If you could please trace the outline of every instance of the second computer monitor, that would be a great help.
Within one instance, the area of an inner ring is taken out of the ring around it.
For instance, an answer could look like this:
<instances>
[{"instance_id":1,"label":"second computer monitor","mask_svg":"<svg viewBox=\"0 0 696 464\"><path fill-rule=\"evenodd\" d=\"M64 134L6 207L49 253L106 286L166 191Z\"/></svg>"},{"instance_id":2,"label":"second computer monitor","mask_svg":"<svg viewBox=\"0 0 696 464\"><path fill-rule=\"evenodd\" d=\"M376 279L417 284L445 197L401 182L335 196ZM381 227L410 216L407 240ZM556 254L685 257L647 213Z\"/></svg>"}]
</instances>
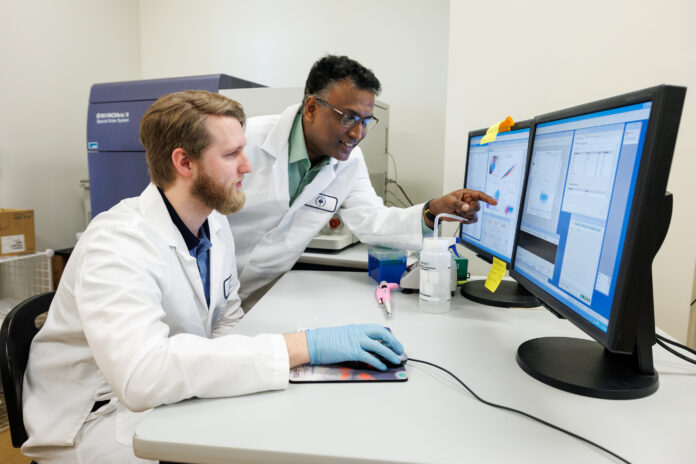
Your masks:
<instances>
[{"instance_id":1,"label":"second computer monitor","mask_svg":"<svg viewBox=\"0 0 696 464\"><path fill-rule=\"evenodd\" d=\"M522 121L514 125L509 132L499 133L494 141L481 144L487 129L476 130L469 133L468 152L464 188L482 191L494 197L499 203L494 206L482 203L477 222L470 224L462 224L460 231L461 243L485 260L491 262L494 256L509 265L511 258L519 214L519 208L527 164L531 121ZM538 306L537 300L514 282L503 281L494 294L484 287L484 280L475 280L462 285L462 295L475 301L496 306Z\"/></svg>"},{"instance_id":2,"label":"second computer monitor","mask_svg":"<svg viewBox=\"0 0 696 464\"><path fill-rule=\"evenodd\" d=\"M654 309L652 287L652 262L668 230L672 209L672 197L666 190L686 89L682 87L662 85L535 117L531 147L531 158L510 274L539 298L546 307L570 321L596 341L574 337L540 337L523 343L518 350L518 363L531 376L554 387L582 395L610 399L633 399L649 395L657 390L659 382L652 360L652 346L655 342Z\"/></svg>"}]
</instances>

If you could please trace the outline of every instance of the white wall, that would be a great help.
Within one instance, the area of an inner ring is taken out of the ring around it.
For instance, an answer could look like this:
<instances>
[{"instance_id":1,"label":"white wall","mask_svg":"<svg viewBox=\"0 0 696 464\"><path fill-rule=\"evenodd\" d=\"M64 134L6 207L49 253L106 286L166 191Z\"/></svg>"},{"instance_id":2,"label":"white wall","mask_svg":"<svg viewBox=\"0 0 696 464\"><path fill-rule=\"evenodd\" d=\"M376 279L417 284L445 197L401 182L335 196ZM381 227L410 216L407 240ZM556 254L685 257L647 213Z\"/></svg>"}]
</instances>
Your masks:
<instances>
[{"instance_id":1,"label":"white wall","mask_svg":"<svg viewBox=\"0 0 696 464\"><path fill-rule=\"evenodd\" d=\"M75 242L75 233L84 229L84 213L79 180L87 178L86 117L90 86L97 82L136 79L140 77L137 0L48 0L44 1L3 1L0 7L2 22L0 29L0 89L3 95L0 117L0 207L34 209L37 249L71 247Z\"/></svg>"},{"instance_id":2,"label":"white wall","mask_svg":"<svg viewBox=\"0 0 696 464\"><path fill-rule=\"evenodd\" d=\"M449 0L415 0L404 2L397 0L356 0L349 2L334 0L257 1L239 0L206 0L200 1L140 0L142 74L144 79L215 73L224 73L270 86L282 87L303 86L312 63L326 53L345 54L372 69L382 83L383 91L379 98L391 105L390 150L396 158L399 181L415 203L441 194L444 160L444 136Z\"/></svg>"},{"instance_id":3,"label":"white wall","mask_svg":"<svg viewBox=\"0 0 696 464\"><path fill-rule=\"evenodd\" d=\"M688 0L666 0L662 2L626 0L587 0L583 2L560 2L556 0L469 2L452 0L450 12L450 35L446 145L444 180L445 190L461 185L465 167L466 131L487 126L509 115L519 120L547 112L663 83L687 86L688 90L668 186L674 194L674 208L670 231L653 265L657 325L684 342L686 335L696 251L696 183L693 178L696 171L696 72L696 3Z\"/></svg>"}]
</instances>

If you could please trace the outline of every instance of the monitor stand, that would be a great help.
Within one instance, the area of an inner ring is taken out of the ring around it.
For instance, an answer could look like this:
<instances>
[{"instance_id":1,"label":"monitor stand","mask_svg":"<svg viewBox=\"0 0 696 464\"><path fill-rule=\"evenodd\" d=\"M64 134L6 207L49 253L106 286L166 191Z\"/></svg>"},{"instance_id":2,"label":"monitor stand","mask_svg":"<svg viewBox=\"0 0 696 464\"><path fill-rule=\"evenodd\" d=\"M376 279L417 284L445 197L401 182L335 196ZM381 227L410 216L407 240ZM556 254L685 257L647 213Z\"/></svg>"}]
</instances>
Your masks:
<instances>
[{"instance_id":1,"label":"monitor stand","mask_svg":"<svg viewBox=\"0 0 696 464\"><path fill-rule=\"evenodd\" d=\"M537 307L541 305L538 299L515 281L505 280L501 281L496 291L492 292L485 287L485 280L473 280L462 285L460 292L466 298L482 304L499 307L519 307L526 308Z\"/></svg>"},{"instance_id":2,"label":"monitor stand","mask_svg":"<svg viewBox=\"0 0 696 464\"><path fill-rule=\"evenodd\" d=\"M559 389L585 396L607 399L633 399L645 397L655 392L659 385L657 373L651 368L649 372L641 373L635 367L638 362L636 354L619 354L610 352L597 342L584 339L561 337L544 337L526 341L518 348L517 361L521 368L534 378Z\"/></svg>"}]
</instances>

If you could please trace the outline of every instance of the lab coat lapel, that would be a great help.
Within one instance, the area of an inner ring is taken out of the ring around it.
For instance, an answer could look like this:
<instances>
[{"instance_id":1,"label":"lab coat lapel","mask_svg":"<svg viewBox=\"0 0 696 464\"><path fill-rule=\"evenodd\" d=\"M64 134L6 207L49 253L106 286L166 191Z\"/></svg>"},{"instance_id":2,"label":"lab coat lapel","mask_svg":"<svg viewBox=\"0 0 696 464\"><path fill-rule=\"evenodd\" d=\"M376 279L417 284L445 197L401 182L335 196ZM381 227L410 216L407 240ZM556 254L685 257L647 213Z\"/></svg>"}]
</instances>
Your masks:
<instances>
[{"instance_id":1,"label":"lab coat lapel","mask_svg":"<svg viewBox=\"0 0 696 464\"><path fill-rule=\"evenodd\" d=\"M224 259L226 252L226 247L222 235L222 227L217 218L212 215L208 217L212 246L210 250L210 308L217 308L225 298L224 291L224 284L227 277L224 268ZM213 316L209 309L208 314L208 329L212 331L211 325L213 320Z\"/></svg>"},{"instance_id":2,"label":"lab coat lapel","mask_svg":"<svg viewBox=\"0 0 696 464\"><path fill-rule=\"evenodd\" d=\"M205 297L202 280L201 278L196 259L191 255L185 245L183 250L177 246L175 251L178 259L195 293L199 312L202 321L206 321L208 314L208 309Z\"/></svg>"},{"instance_id":3,"label":"lab coat lapel","mask_svg":"<svg viewBox=\"0 0 696 464\"><path fill-rule=\"evenodd\" d=\"M296 199L285 217L292 217L292 216L296 210L305 206L305 204L309 202L324 191L324 189L328 187L335 177L335 168L338 161L332 158L329 164L322 168L311 183L307 185Z\"/></svg>"},{"instance_id":4,"label":"lab coat lapel","mask_svg":"<svg viewBox=\"0 0 696 464\"><path fill-rule=\"evenodd\" d=\"M260 148L275 159L274 163L281 162L287 164L288 158L288 152L289 142L288 137L296 115L299 109L299 104L288 107L284 110L277 123L269 133ZM287 180L286 182L286 191L287 189Z\"/></svg>"},{"instance_id":5,"label":"lab coat lapel","mask_svg":"<svg viewBox=\"0 0 696 464\"><path fill-rule=\"evenodd\" d=\"M284 210L288 207L289 202L288 179L289 135L300 105L298 104L289 107L284 110L279 119L264 141L260 148L264 152L272 158L272 172L273 177L270 183L263 186L262 194L267 194L273 191L273 198L279 200L278 206ZM280 169L276 168L280 162Z\"/></svg>"},{"instance_id":6,"label":"lab coat lapel","mask_svg":"<svg viewBox=\"0 0 696 464\"><path fill-rule=\"evenodd\" d=\"M208 316L207 306L201 278L195 258L191 256L181 234L172 221L167 210L163 200L155 185L150 184L141 195L140 199L141 203L141 209L144 213L143 215L154 229L163 237L170 248L176 255L183 270L196 296L198 310L204 322Z\"/></svg>"},{"instance_id":7,"label":"lab coat lapel","mask_svg":"<svg viewBox=\"0 0 696 464\"><path fill-rule=\"evenodd\" d=\"M267 137L261 147L263 151L274 158L273 164L282 163L281 168L273 170L281 177L274 179L274 185L267 188L281 188L276 193L276 198L280 199L284 207L289 204L288 179L288 137L300 105L294 105L289 107L282 113L278 122ZM313 181L303 189L301 193L289 207L275 227L281 227L293 218L295 212L322 192L331 182L335 177L335 171L338 160L332 158L329 164L320 170Z\"/></svg>"}]
</instances>

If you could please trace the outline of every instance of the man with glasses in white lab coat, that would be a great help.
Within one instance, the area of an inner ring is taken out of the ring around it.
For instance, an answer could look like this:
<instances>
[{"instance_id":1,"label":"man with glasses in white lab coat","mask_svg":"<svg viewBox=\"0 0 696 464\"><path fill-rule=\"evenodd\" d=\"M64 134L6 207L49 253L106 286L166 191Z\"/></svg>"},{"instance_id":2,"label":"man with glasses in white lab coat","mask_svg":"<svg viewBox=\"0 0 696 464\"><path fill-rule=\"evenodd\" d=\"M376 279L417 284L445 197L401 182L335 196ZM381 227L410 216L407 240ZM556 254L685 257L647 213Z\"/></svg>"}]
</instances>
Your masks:
<instances>
[{"instance_id":1,"label":"man with glasses in white lab coat","mask_svg":"<svg viewBox=\"0 0 696 464\"><path fill-rule=\"evenodd\" d=\"M361 149L356 146L378 122L373 113L375 97L381 90L379 81L371 71L349 57L328 55L314 63L307 79L303 102L286 109L282 114L250 118L246 130L248 145L247 151L253 170L244 180L244 189L248 195L248 200L241 212L227 217L235 238L241 298L247 311L265 293L282 274L291 269L306 247L335 213L362 242L404 249L421 249L423 234L432 229L435 216L440 213L456 214L466 218L465 223L475 222L480 201L496 204L495 199L479 191L461 189L437 199L407 208L386 208L372 187Z\"/></svg>"}]
</instances>

